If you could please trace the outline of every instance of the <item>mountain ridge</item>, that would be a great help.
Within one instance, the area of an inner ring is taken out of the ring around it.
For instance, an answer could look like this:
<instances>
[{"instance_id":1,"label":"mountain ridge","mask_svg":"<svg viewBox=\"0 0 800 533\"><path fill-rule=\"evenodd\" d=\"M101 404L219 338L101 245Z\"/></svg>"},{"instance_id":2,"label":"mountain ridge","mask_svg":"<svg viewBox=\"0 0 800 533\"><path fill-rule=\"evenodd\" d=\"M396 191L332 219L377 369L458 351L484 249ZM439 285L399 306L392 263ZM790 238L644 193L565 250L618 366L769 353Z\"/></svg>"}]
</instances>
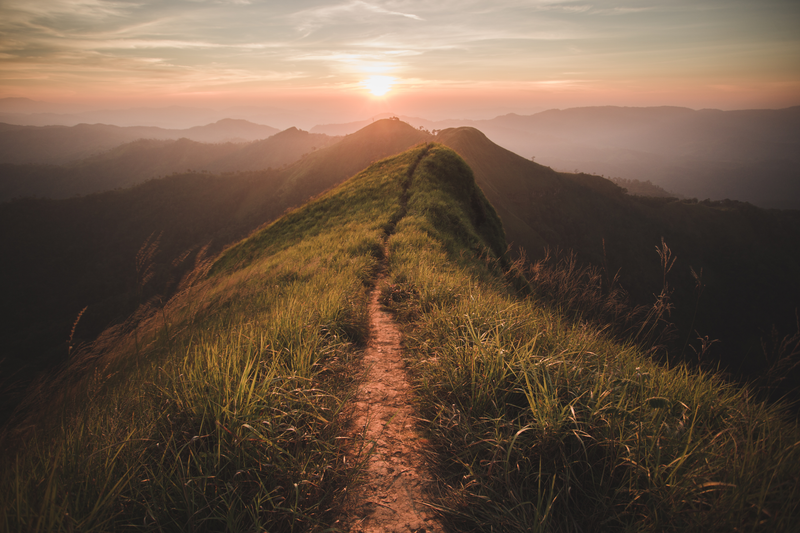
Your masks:
<instances>
[{"instance_id":1,"label":"mountain ridge","mask_svg":"<svg viewBox=\"0 0 800 533\"><path fill-rule=\"evenodd\" d=\"M75 126L22 126L0 123L0 162L18 164L61 164L84 158L141 138L161 140L187 138L200 142L227 142L233 139L250 141L269 137L280 131L275 128L251 123L243 120L223 119L215 123L181 130L155 127L135 126L124 127L102 124L79 124Z\"/></svg>"},{"instance_id":2,"label":"mountain ridge","mask_svg":"<svg viewBox=\"0 0 800 533\"><path fill-rule=\"evenodd\" d=\"M421 142L439 141L456 150L469 164L477 181L503 221L507 240L525 249L527 257L535 262L558 250L574 250L579 264L603 267L609 279L619 271L619 284L641 305L649 304L661 288L662 275L654 249L664 238L679 260L670 280L677 312L672 317L682 328L680 340L696 346L693 330L724 342L715 344L705 358L722 364L742 379L755 379L769 367L761 345L775 324L782 336L792 331L799 290L794 272L800 271L798 222L788 213L771 213L741 204L631 198L619 187L599 176L559 173L507 151L473 128L446 130L435 137L400 121L382 120L325 148L318 149L284 168L220 176L193 171L149 182L133 189L61 202L28 199L0 207L3 222L2 245L9 255L2 266L5 278L17 280L4 301L6 313L14 319L6 322L3 335L9 346L30 346L48 340L48 353L64 357L66 340L79 311L89 304L75 332L76 339L89 340L112 320L128 315L137 301L135 255L150 236L162 233L156 276L143 292L148 297L167 296L205 245L211 254L369 166L373 162ZM708 286L698 304L691 268L704 272ZM39 335L25 324L36 316L48 318L39 322ZM285 135L314 139L311 133L288 130ZM36 338L11 343L24 332ZM756 369L742 362L763 361ZM686 345L682 359L694 353ZM758 288L741 280L758 280ZM692 323L695 308L700 321ZM274 142L279 135L261 142Z\"/></svg>"},{"instance_id":3,"label":"mountain ridge","mask_svg":"<svg viewBox=\"0 0 800 533\"><path fill-rule=\"evenodd\" d=\"M800 106L784 108L728 111L714 110L696 110L675 106L645 107L596 106L548 110L530 115L508 114L491 119L432 121L409 117L402 118L417 127L434 130L465 126L478 128L494 142L526 158L535 157L539 162L562 171L584 172L618 178L648 181L680 196L717 200L729 199L749 202L767 208L800 209L800 180L797 172L800 149ZM329 125L312 131L346 133L364 123L355 122L348 125Z\"/></svg>"},{"instance_id":4,"label":"mountain ridge","mask_svg":"<svg viewBox=\"0 0 800 533\"><path fill-rule=\"evenodd\" d=\"M769 405L708 373L654 363L643 340L614 341L604 326L569 304L569 293L524 295L543 281L502 260L503 228L466 161L444 145L426 142L384 159L237 242L221 254L202 261L171 299L148 303L125 325L107 330L93 346L73 353L66 371L31 394L26 416L0 438L0 508L9 529L108 531L142 523L145 530L226 528L232 531L321 531L347 523L347 497L358 486L360 462L345 455L348 403L359 383L354 377L368 333L366 304L380 262L386 260L388 282L376 288L403 330L406 362L414 381L415 401L439 490L426 504L453 530L530 531L532 523L546 530L707 530L789 531L797 524L800 469L800 434L780 404ZM567 280L589 290L579 275L567 273ZM386 470L385 483L392 484L401 473Z\"/></svg>"}]
</instances>

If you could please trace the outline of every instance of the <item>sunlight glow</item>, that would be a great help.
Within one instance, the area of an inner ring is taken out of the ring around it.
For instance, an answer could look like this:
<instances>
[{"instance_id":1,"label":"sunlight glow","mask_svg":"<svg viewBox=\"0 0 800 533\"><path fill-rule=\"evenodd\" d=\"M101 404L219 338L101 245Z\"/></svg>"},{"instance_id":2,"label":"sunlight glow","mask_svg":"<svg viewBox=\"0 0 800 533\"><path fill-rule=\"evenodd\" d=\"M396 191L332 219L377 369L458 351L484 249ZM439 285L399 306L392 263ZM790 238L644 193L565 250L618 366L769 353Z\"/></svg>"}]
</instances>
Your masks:
<instances>
[{"instance_id":1,"label":"sunlight glow","mask_svg":"<svg viewBox=\"0 0 800 533\"><path fill-rule=\"evenodd\" d=\"M388 76L373 76L365 80L360 83L367 88L374 96L382 96L390 91L395 81L395 78Z\"/></svg>"}]
</instances>

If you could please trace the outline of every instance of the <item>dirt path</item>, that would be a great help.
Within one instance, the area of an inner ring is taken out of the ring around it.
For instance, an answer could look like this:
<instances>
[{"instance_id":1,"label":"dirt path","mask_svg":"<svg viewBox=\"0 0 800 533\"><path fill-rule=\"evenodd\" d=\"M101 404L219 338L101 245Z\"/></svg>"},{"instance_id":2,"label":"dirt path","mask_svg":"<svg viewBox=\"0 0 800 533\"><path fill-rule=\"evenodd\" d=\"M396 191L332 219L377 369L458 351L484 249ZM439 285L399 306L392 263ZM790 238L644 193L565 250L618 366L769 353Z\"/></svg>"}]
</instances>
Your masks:
<instances>
[{"instance_id":1,"label":"dirt path","mask_svg":"<svg viewBox=\"0 0 800 533\"><path fill-rule=\"evenodd\" d=\"M370 338L364 359L365 379L357 397L354 412L353 454L371 452L361 486L351 494L348 516L340 522L346 531L363 533L384 532L443 532L433 510L421 503L427 499L423 493L425 488L431 481L422 453L424 442L416 432L414 413L411 404L412 392L401 357L400 332L391 316L378 301L380 285L384 282L385 275L380 274L370 298Z\"/></svg>"}]
</instances>

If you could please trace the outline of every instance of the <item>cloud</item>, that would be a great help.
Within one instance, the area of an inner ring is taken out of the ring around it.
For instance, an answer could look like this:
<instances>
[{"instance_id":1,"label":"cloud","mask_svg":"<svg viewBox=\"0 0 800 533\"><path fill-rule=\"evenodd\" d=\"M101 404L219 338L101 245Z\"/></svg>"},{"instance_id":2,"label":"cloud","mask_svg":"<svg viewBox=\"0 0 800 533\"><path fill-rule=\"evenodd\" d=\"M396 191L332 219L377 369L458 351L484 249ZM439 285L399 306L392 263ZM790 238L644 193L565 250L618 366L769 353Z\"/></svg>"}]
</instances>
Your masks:
<instances>
[{"instance_id":1,"label":"cloud","mask_svg":"<svg viewBox=\"0 0 800 533\"><path fill-rule=\"evenodd\" d=\"M0 0L0 94L13 68L32 76L35 69L47 73L46 79L92 84L119 79L144 86L166 79L190 79L200 84L205 71L211 83L234 83L238 75L243 83L296 83L317 86L348 86L368 71L404 79L435 80L441 83L535 83L574 79L588 84L590 79L637 75L695 76L708 64L706 71L731 72L741 78L769 67L793 79L799 78L800 44L795 22L800 19L800 4L781 0L763 0L758 5L744 0L671 0L606 0L602 2L582 0L423 0L296 0L292 2L259 2L249 0ZM155 81L145 79L151 71Z\"/></svg>"},{"instance_id":2,"label":"cloud","mask_svg":"<svg viewBox=\"0 0 800 533\"><path fill-rule=\"evenodd\" d=\"M361 0L351 0L347 2L332 6L323 5L299 11L292 15L297 29L300 33L307 35L321 28L335 25L348 27L358 24L368 24L375 25L380 24L388 19L399 17L422 22L422 17L409 13L384 8L376 3L372 3Z\"/></svg>"}]
</instances>

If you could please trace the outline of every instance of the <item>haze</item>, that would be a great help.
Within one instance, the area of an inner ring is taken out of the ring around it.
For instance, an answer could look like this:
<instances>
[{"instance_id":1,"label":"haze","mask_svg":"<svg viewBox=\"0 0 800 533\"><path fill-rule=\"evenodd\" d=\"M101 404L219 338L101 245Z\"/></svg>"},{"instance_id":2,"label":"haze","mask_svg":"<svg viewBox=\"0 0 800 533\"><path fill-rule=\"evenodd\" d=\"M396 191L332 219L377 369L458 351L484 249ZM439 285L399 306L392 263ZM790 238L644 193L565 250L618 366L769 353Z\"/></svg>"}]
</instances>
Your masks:
<instances>
[{"instance_id":1,"label":"haze","mask_svg":"<svg viewBox=\"0 0 800 533\"><path fill-rule=\"evenodd\" d=\"M41 102L33 111L66 112L175 105L216 110L254 108L272 110L255 118L275 117L269 125L283 127L366 119L383 111L438 120L449 118L489 118L509 112L528 114L550 108L602 105L648 106L667 105L717 109L780 108L800 104L800 3L793 1L613 1L598 3L551 0L519 2L347 0L335 3L311 0L276 3L251 0L182 1L5 0L0 7L0 98L22 97Z\"/></svg>"}]
</instances>

